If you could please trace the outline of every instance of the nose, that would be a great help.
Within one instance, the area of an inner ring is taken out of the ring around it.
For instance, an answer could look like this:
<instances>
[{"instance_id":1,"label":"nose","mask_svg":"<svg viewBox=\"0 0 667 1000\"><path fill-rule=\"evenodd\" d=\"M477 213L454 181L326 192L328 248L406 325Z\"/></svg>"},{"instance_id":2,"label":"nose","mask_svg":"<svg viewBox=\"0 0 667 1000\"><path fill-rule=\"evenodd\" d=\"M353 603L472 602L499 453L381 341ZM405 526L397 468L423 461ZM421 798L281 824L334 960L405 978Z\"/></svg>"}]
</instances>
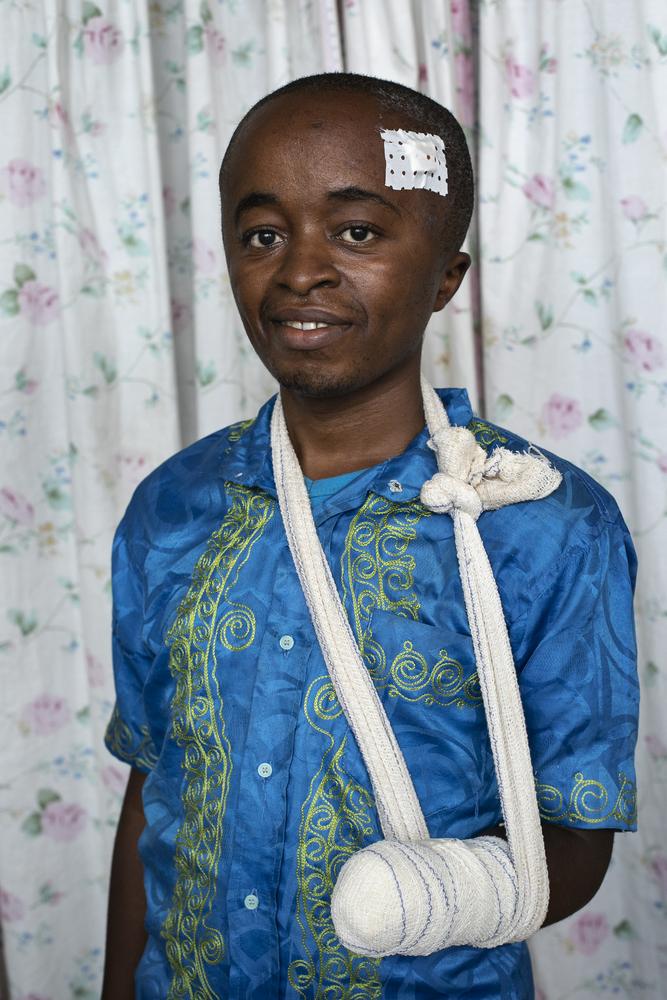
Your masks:
<instances>
[{"instance_id":1,"label":"nose","mask_svg":"<svg viewBox=\"0 0 667 1000\"><path fill-rule=\"evenodd\" d=\"M289 239L280 257L280 265L275 275L275 279L281 287L286 288L296 295L305 296L315 289L322 287L334 287L340 283L340 276L333 259L333 248L325 234L318 233L293 234Z\"/></svg>"}]
</instances>

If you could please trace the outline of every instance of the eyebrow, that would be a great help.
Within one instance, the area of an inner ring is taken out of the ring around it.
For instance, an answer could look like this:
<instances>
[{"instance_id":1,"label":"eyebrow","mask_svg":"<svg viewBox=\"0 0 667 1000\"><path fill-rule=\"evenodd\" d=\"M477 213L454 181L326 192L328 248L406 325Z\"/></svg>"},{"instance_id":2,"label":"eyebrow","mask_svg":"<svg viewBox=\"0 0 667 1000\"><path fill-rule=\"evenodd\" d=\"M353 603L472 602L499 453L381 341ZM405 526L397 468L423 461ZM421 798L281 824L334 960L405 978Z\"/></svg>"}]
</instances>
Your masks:
<instances>
[{"instance_id":1,"label":"eyebrow","mask_svg":"<svg viewBox=\"0 0 667 1000\"><path fill-rule=\"evenodd\" d=\"M266 192L251 192L240 200L237 205L234 214L234 222L236 226L242 213L253 208L269 205L276 205L280 203L277 195Z\"/></svg>"},{"instance_id":2,"label":"eyebrow","mask_svg":"<svg viewBox=\"0 0 667 1000\"><path fill-rule=\"evenodd\" d=\"M328 200L348 203L353 202L370 201L381 205L400 215L400 209L377 193L353 186L343 188L330 191L327 195ZM237 225L242 214L251 209L268 205L275 206L280 204L280 200L275 194L268 192L251 192L240 200L235 210L234 217L235 225Z\"/></svg>"},{"instance_id":3,"label":"eyebrow","mask_svg":"<svg viewBox=\"0 0 667 1000\"><path fill-rule=\"evenodd\" d=\"M381 205L400 215L400 211L398 207L375 192L370 191L354 186L351 186L341 189L330 191L327 197L333 201L353 202L360 201L370 201Z\"/></svg>"}]
</instances>

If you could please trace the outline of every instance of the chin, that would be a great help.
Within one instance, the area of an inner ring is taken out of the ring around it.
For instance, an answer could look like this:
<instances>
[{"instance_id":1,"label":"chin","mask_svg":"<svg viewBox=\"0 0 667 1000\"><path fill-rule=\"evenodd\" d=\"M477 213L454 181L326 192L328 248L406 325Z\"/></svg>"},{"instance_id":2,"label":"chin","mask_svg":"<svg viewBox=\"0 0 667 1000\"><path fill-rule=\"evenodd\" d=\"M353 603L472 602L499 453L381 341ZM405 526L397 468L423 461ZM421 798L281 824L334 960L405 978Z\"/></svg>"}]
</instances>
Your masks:
<instances>
[{"instance_id":1,"label":"chin","mask_svg":"<svg viewBox=\"0 0 667 1000\"><path fill-rule=\"evenodd\" d=\"M347 395L368 385L374 379L359 372L341 373L321 370L317 371L302 371L273 371L272 373L282 388L299 395L311 398L319 398L323 399L341 397Z\"/></svg>"}]
</instances>

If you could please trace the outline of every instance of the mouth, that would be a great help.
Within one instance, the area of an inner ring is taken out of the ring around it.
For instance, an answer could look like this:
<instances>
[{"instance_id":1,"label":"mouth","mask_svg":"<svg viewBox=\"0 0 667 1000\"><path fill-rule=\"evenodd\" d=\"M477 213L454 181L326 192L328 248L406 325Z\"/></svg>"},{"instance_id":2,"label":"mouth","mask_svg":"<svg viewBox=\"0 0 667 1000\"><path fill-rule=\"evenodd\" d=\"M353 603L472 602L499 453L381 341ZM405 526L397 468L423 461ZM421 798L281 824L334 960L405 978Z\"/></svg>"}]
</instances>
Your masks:
<instances>
[{"instance_id":1,"label":"mouth","mask_svg":"<svg viewBox=\"0 0 667 1000\"><path fill-rule=\"evenodd\" d=\"M332 323L314 322L302 322L295 320L286 320L282 321L277 321L280 326L288 326L291 328L306 331L310 331L318 329L326 329L333 325Z\"/></svg>"},{"instance_id":2,"label":"mouth","mask_svg":"<svg viewBox=\"0 0 667 1000\"><path fill-rule=\"evenodd\" d=\"M349 330L351 323L347 318L319 310L305 310L295 311L284 310L272 315L270 322L276 335L286 347L299 350L314 350L328 345L339 339Z\"/></svg>"}]
</instances>

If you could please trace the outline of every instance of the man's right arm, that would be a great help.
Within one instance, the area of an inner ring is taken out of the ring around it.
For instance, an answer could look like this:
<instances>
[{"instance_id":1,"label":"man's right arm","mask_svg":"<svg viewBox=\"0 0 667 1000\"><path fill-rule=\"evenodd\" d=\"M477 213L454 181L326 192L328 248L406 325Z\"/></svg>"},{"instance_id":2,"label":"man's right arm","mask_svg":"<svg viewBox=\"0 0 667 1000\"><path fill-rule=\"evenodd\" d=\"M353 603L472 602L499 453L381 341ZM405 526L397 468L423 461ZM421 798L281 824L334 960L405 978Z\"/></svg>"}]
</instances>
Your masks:
<instances>
[{"instance_id":1,"label":"man's right arm","mask_svg":"<svg viewBox=\"0 0 667 1000\"><path fill-rule=\"evenodd\" d=\"M109 896L105 968L101 1000L134 1000L134 974L144 949L147 937L144 925L146 906L143 868L138 852L137 843L145 824L142 800L142 790L146 774L132 767L117 828L113 854Z\"/></svg>"}]
</instances>

